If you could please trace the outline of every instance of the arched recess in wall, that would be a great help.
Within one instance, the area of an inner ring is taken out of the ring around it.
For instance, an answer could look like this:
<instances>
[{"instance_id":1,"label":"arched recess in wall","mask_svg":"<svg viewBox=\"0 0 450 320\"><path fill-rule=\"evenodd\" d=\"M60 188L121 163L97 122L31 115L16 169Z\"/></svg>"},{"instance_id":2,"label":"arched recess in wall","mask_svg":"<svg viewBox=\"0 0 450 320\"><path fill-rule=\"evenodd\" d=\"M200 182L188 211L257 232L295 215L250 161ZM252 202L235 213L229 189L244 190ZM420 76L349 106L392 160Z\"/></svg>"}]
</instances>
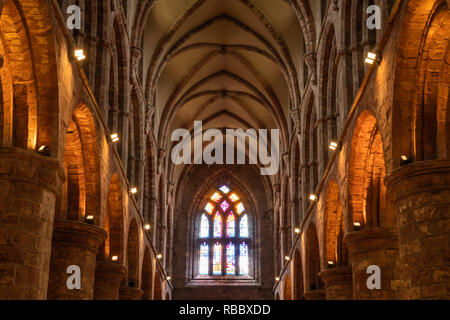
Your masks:
<instances>
[{"instance_id":1,"label":"arched recess in wall","mask_svg":"<svg viewBox=\"0 0 450 320\"><path fill-rule=\"evenodd\" d=\"M137 224L134 218L130 223L129 227L127 243L127 261L126 265L128 269L128 287L135 288L139 288L139 236Z\"/></svg>"},{"instance_id":2,"label":"arched recess in wall","mask_svg":"<svg viewBox=\"0 0 450 320\"><path fill-rule=\"evenodd\" d=\"M291 279L290 274L287 274L285 278L284 284L283 299L284 300L293 300L292 297L292 290Z\"/></svg>"},{"instance_id":3,"label":"arched recess in wall","mask_svg":"<svg viewBox=\"0 0 450 320\"><path fill-rule=\"evenodd\" d=\"M297 300L303 300L304 298L303 274L303 266L300 252L297 248L295 251L294 260L294 299Z\"/></svg>"},{"instance_id":4,"label":"arched recess in wall","mask_svg":"<svg viewBox=\"0 0 450 320\"><path fill-rule=\"evenodd\" d=\"M3 56L3 65L0 69L0 79L2 90L1 130L2 144L32 150L45 146L50 147L50 153L55 157L58 153L57 131L58 99L58 86L54 39L47 1L38 0L26 5L28 10L23 10L21 1L4 0L0 17L0 28L2 35L0 42L0 56ZM46 56L45 61L35 56L37 52L41 56ZM39 60L39 67L35 64Z\"/></svg>"},{"instance_id":5,"label":"arched recess in wall","mask_svg":"<svg viewBox=\"0 0 450 320\"><path fill-rule=\"evenodd\" d=\"M305 260L306 264L306 292L318 290L323 289L323 283L319 276L321 270L320 255L317 233L315 225L311 223L308 228L306 233L305 252L306 256Z\"/></svg>"},{"instance_id":6,"label":"arched recess in wall","mask_svg":"<svg viewBox=\"0 0 450 320\"><path fill-rule=\"evenodd\" d=\"M390 209L387 208L386 197L386 188L384 182L386 174L383 145L381 134L378 128L375 117L368 111L363 111L358 118L353 133L349 164L349 199L350 217L349 225L361 228L368 228L394 226L396 223L395 216Z\"/></svg>"},{"instance_id":7,"label":"arched recess in wall","mask_svg":"<svg viewBox=\"0 0 450 320\"><path fill-rule=\"evenodd\" d=\"M63 165L67 179L64 184L59 209L55 212L56 219L83 220L88 217L92 217L96 225L100 224L99 210L100 198L100 175L99 152L95 123L91 113L87 106L80 104L74 111L66 132L65 145L63 159Z\"/></svg>"},{"instance_id":8,"label":"arched recess in wall","mask_svg":"<svg viewBox=\"0 0 450 320\"><path fill-rule=\"evenodd\" d=\"M343 241L344 233L344 225L342 207L339 195L339 189L338 185L335 181L331 180L327 184L325 203L325 217L324 252L326 253L324 256L324 265L335 266L343 266L347 265L347 250Z\"/></svg>"},{"instance_id":9,"label":"arched recess in wall","mask_svg":"<svg viewBox=\"0 0 450 320\"><path fill-rule=\"evenodd\" d=\"M162 278L161 280L160 274L158 270L157 269L155 273L154 284L154 289L153 300L162 300L162 282L161 284Z\"/></svg>"},{"instance_id":10,"label":"arched recess in wall","mask_svg":"<svg viewBox=\"0 0 450 320\"><path fill-rule=\"evenodd\" d=\"M111 178L108 191L107 206L104 221L104 229L109 233L103 245L99 251L98 258L101 260L110 260L114 257L117 257L116 263L125 264L124 257L124 246L123 242L124 234L124 217L123 212L124 208L123 204L122 189L119 176L116 172Z\"/></svg>"},{"instance_id":11,"label":"arched recess in wall","mask_svg":"<svg viewBox=\"0 0 450 320\"><path fill-rule=\"evenodd\" d=\"M337 141L338 135L338 131L337 120L339 113L337 109L337 99L339 94L336 83L337 77L337 47L334 24L329 24L325 30L324 44L322 48L322 56L319 60L319 66L321 74L319 78L321 97L320 105L322 122L321 120L322 134L322 158L321 160L325 166L329 160L329 156L331 152L328 148L330 141Z\"/></svg>"},{"instance_id":12,"label":"arched recess in wall","mask_svg":"<svg viewBox=\"0 0 450 320\"><path fill-rule=\"evenodd\" d=\"M143 292L143 300L151 300L152 298L152 287L153 269L153 265L149 247L146 247L144 251L144 256L141 271L141 289Z\"/></svg>"},{"instance_id":13,"label":"arched recess in wall","mask_svg":"<svg viewBox=\"0 0 450 320\"><path fill-rule=\"evenodd\" d=\"M396 79L393 108L393 159L395 168L400 166L400 156L405 155L417 161L448 158L450 154L450 109L449 105L450 69L449 35L450 23L450 11L447 1L426 0L428 1L409 1L399 38L399 44L397 60ZM410 78L414 75L415 79Z\"/></svg>"}]
</instances>

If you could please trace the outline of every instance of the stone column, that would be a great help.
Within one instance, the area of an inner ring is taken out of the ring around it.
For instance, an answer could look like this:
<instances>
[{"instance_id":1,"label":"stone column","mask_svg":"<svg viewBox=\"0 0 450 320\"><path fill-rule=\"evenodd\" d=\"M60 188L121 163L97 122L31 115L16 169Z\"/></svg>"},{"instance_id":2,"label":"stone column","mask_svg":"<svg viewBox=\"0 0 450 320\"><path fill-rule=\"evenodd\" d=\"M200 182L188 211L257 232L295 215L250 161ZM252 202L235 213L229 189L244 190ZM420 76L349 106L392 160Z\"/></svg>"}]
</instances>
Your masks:
<instances>
[{"instance_id":1,"label":"stone column","mask_svg":"<svg viewBox=\"0 0 450 320\"><path fill-rule=\"evenodd\" d=\"M97 252L107 235L106 231L98 227L77 221L63 220L56 220L54 226L49 282L48 295L48 299L69 300L92 300L94 295L94 284ZM70 274L67 274L67 268L72 265L80 266L81 278L81 289L77 289L69 290L67 286L67 280Z\"/></svg>"},{"instance_id":2,"label":"stone column","mask_svg":"<svg viewBox=\"0 0 450 320\"><path fill-rule=\"evenodd\" d=\"M323 271L319 274L321 278L325 284L326 298L328 300L353 300L353 288L352 271L352 267L348 266L344 266L342 267L337 267L329 269Z\"/></svg>"},{"instance_id":3,"label":"stone column","mask_svg":"<svg viewBox=\"0 0 450 320\"><path fill-rule=\"evenodd\" d=\"M378 300L398 298L398 289L396 285L396 281L399 277L398 268L398 234L396 228L369 228L358 231L349 233L343 238L347 245L349 257L349 262L352 266L353 276L353 298L361 300L369 300L373 299ZM381 272L381 290L376 289L370 290L367 286L367 279L371 276L367 272L368 267L372 265L380 266Z\"/></svg>"},{"instance_id":4,"label":"stone column","mask_svg":"<svg viewBox=\"0 0 450 320\"><path fill-rule=\"evenodd\" d=\"M326 300L326 293L324 289L318 289L320 290L314 290L303 293L306 300Z\"/></svg>"},{"instance_id":5,"label":"stone column","mask_svg":"<svg viewBox=\"0 0 450 320\"><path fill-rule=\"evenodd\" d=\"M143 291L141 289L137 288L127 287L122 287L124 288L120 288L120 292L119 296L120 300L142 300L143 295Z\"/></svg>"},{"instance_id":6,"label":"stone column","mask_svg":"<svg viewBox=\"0 0 450 320\"><path fill-rule=\"evenodd\" d=\"M0 300L9 299L43 299L47 298L48 276L56 196L60 194L64 177L64 172L57 160L42 156L34 152L24 149L0 147Z\"/></svg>"},{"instance_id":7,"label":"stone column","mask_svg":"<svg viewBox=\"0 0 450 320\"><path fill-rule=\"evenodd\" d=\"M116 263L105 261L97 261L95 276L94 295L95 300L119 300L119 291L122 283L126 277L127 273L127 269L126 267Z\"/></svg>"},{"instance_id":8,"label":"stone column","mask_svg":"<svg viewBox=\"0 0 450 320\"><path fill-rule=\"evenodd\" d=\"M398 217L400 256L400 266L402 270L401 284L402 288L400 299L450 299L450 252L449 247L450 243L450 160L435 161L426 161L408 165L394 171L387 179L386 184L396 206Z\"/></svg>"}]
</instances>

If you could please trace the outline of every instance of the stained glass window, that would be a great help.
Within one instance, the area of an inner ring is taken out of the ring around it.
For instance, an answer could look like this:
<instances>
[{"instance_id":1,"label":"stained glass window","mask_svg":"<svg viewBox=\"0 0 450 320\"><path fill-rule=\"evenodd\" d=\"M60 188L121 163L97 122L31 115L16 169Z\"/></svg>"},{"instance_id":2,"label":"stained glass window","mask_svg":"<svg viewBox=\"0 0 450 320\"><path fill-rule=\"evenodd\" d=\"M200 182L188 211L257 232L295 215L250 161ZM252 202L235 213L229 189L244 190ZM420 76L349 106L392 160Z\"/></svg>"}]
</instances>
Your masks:
<instances>
[{"instance_id":1,"label":"stained glass window","mask_svg":"<svg viewBox=\"0 0 450 320\"><path fill-rule=\"evenodd\" d=\"M213 200L215 202L219 201L222 197L218 192L217 192L212 195L214 196L211 196L211 200Z\"/></svg>"},{"instance_id":2,"label":"stained glass window","mask_svg":"<svg viewBox=\"0 0 450 320\"><path fill-rule=\"evenodd\" d=\"M249 271L249 264L248 249L248 245L244 242L240 244L239 249L239 271L240 275L248 275Z\"/></svg>"},{"instance_id":3,"label":"stained glass window","mask_svg":"<svg viewBox=\"0 0 450 320\"><path fill-rule=\"evenodd\" d=\"M239 200L239 197L234 193L232 193L229 197L229 199L233 202L235 202Z\"/></svg>"},{"instance_id":4,"label":"stained glass window","mask_svg":"<svg viewBox=\"0 0 450 320\"><path fill-rule=\"evenodd\" d=\"M214 208L214 206L210 203L208 202L205 208L206 211L210 214L213 212Z\"/></svg>"},{"instance_id":5,"label":"stained glass window","mask_svg":"<svg viewBox=\"0 0 450 320\"><path fill-rule=\"evenodd\" d=\"M246 214L242 216L239 223L240 237L243 238L247 238L249 237L248 222L248 218L247 214Z\"/></svg>"},{"instance_id":6,"label":"stained glass window","mask_svg":"<svg viewBox=\"0 0 450 320\"><path fill-rule=\"evenodd\" d=\"M227 259L226 270L227 275L234 275L236 272L236 268L235 249L235 245L231 242L227 244L226 255Z\"/></svg>"},{"instance_id":7,"label":"stained glass window","mask_svg":"<svg viewBox=\"0 0 450 320\"><path fill-rule=\"evenodd\" d=\"M202 214L201 218L200 227L200 238L208 238L209 236L209 221L205 214Z\"/></svg>"},{"instance_id":8,"label":"stained glass window","mask_svg":"<svg viewBox=\"0 0 450 320\"><path fill-rule=\"evenodd\" d=\"M245 209L242 202L236 205L236 210L238 214L241 214L244 210L245 212Z\"/></svg>"},{"instance_id":9,"label":"stained glass window","mask_svg":"<svg viewBox=\"0 0 450 320\"><path fill-rule=\"evenodd\" d=\"M212 276L216 277L227 276L246 276L252 273L249 267L249 247L252 243L250 236L250 217L244 206L242 200L236 192L226 185L222 185L219 189L208 195L207 202L204 210L199 216L197 228L198 232L196 237L199 250L198 271L198 276Z\"/></svg>"},{"instance_id":10,"label":"stained glass window","mask_svg":"<svg viewBox=\"0 0 450 320\"><path fill-rule=\"evenodd\" d=\"M220 243L216 243L214 246L213 257L213 274L216 275L221 275L222 273L222 246Z\"/></svg>"},{"instance_id":11,"label":"stained glass window","mask_svg":"<svg viewBox=\"0 0 450 320\"><path fill-rule=\"evenodd\" d=\"M200 251L199 270L199 274L202 275L208 275L209 273L209 245L205 242L203 242L200 247Z\"/></svg>"},{"instance_id":12,"label":"stained glass window","mask_svg":"<svg viewBox=\"0 0 450 320\"><path fill-rule=\"evenodd\" d=\"M223 201L221 205L220 205L222 209L223 213L224 211L225 213L230 206L229 204L226 200L224 201Z\"/></svg>"},{"instance_id":13,"label":"stained glass window","mask_svg":"<svg viewBox=\"0 0 450 320\"><path fill-rule=\"evenodd\" d=\"M236 229L235 222L235 217L233 213L231 211L228 216L226 224L227 228L227 237L235 237L235 227Z\"/></svg>"},{"instance_id":14,"label":"stained glass window","mask_svg":"<svg viewBox=\"0 0 450 320\"><path fill-rule=\"evenodd\" d=\"M222 217L219 212L216 212L214 219L214 237L216 238L218 238L222 237L222 226L223 220L222 222Z\"/></svg>"}]
</instances>

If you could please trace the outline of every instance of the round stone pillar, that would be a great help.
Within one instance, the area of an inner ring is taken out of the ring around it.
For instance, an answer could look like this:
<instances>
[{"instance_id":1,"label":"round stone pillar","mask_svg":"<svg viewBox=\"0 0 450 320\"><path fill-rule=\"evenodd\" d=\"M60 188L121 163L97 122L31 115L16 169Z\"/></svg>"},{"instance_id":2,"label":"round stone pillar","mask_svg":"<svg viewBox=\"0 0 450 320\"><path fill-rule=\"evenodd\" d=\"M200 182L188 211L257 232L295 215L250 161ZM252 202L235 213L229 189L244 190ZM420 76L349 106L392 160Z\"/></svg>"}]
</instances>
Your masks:
<instances>
[{"instance_id":1,"label":"round stone pillar","mask_svg":"<svg viewBox=\"0 0 450 320\"><path fill-rule=\"evenodd\" d=\"M349 257L349 261L352 266L353 278L353 298L360 300L375 300L394 299L398 298L398 288L396 284L399 278L398 267L398 234L396 228L369 228L347 234L344 239L347 245ZM381 289L369 289L367 285L367 280L373 273L367 273L369 265L379 266L381 273Z\"/></svg>"},{"instance_id":2,"label":"round stone pillar","mask_svg":"<svg viewBox=\"0 0 450 320\"><path fill-rule=\"evenodd\" d=\"M400 264L402 271L402 288L401 299L450 299L450 252L449 248L450 236L450 161L435 161L426 161L408 165L394 171L387 179L386 183L388 190L392 195L397 209L399 232Z\"/></svg>"},{"instance_id":3,"label":"round stone pillar","mask_svg":"<svg viewBox=\"0 0 450 320\"><path fill-rule=\"evenodd\" d=\"M51 245L56 196L60 193L64 177L64 172L57 160L42 156L32 151L16 148L0 147L0 300L11 299L46 299L47 293Z\"/></svg>"},{"instance_id":4,"label":"round stone pillar","mask_svg":"<svg viewBox=\"0 0 450 320\"><path fill-rule=\"evenodd\" d=\"M304 296L305 300L326 300L326 293L324 289L319 289L321 290L315 290L309 291L304 293Z\"/></svg>"},{"instance_id":5,"label":"round stone pillar","mask_svg":"<svg viewBox=\"0 0 450 320\"><path fill-rule=\"evenodd\" d=\"M54 226L51 260L50 267L50 275L48 293L48 299L63 300L92 300L94 295L94 284L96 265L96 258L98 250L101 245L106 238L107 234L104 230L96 226L77 221L63 220L56 220ZM81 289L69 289L67 285L67 279L72 275L67 273L67 268L73 265L80 267L81 285Z\"/></svg>"},{"instance_id":6,"label":"round stone pillar","mask_svg":"<svg viewBox=\"0 0 450 320\"><path fill-rule=\"evenodd\" d=\"M95 276L94 295L95 300L119 300L119 291L122 283L126 277L127 273L127 269L126 267L116 263L105 261L97 261Z\"/></svg>"},{"instance_id":7,"label":"round stone pillar","mask_svg":"<svg viewBox=\"0 0 450 320\"><path fill-rule=\"evenodd\" d=\"M124 288L120 288L120 291L119 296L120 300L142 300L143 295L143 291L141 289L137 288L127 287L122 287Z\"/></svg>"},{"instance_id":8,"label":"round stone pillar","mask_svg":"<svg viewBox=\"0 0 450 320\"><path fill-rule=\"evenodd\" d=\"M326 298L328 300L353 300L353 292L352 269L350 266L344 266L342 267L338 267L332 268L325 270L320 273L320 277L325 284Z\"/></svg>"}]
</instances>

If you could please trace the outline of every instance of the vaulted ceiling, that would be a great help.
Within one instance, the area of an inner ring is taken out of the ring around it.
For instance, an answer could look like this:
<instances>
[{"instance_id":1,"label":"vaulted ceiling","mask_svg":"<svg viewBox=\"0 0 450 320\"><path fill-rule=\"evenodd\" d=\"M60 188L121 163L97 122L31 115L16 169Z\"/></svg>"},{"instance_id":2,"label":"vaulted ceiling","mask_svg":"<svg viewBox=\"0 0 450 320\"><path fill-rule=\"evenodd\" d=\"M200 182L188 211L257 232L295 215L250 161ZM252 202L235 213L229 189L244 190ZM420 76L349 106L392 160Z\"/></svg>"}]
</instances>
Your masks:
<instances>
[{"instance_id":1,"label":"vaulted ceiling","mask_svg":"<svg viewBox=\"0 0 450 320\"><path fill-rule=\"evenodd\" d=\"M158 144L169 152L171 147L170 136L173 129L182 128L192 130L194 120L203 120L203 130L210 128L229 128L280 129L280 134L284 142L288 140L288 124L290 120L289 112L292 101L300 101L298 80L301 61L303 34L297 17L289 2L280 0L165 0L156 2L151 9L146 22L143 39L144 73L143 81L147 100L156 107L155 131L159 140Z\"/></svg>"}]
</instances>

